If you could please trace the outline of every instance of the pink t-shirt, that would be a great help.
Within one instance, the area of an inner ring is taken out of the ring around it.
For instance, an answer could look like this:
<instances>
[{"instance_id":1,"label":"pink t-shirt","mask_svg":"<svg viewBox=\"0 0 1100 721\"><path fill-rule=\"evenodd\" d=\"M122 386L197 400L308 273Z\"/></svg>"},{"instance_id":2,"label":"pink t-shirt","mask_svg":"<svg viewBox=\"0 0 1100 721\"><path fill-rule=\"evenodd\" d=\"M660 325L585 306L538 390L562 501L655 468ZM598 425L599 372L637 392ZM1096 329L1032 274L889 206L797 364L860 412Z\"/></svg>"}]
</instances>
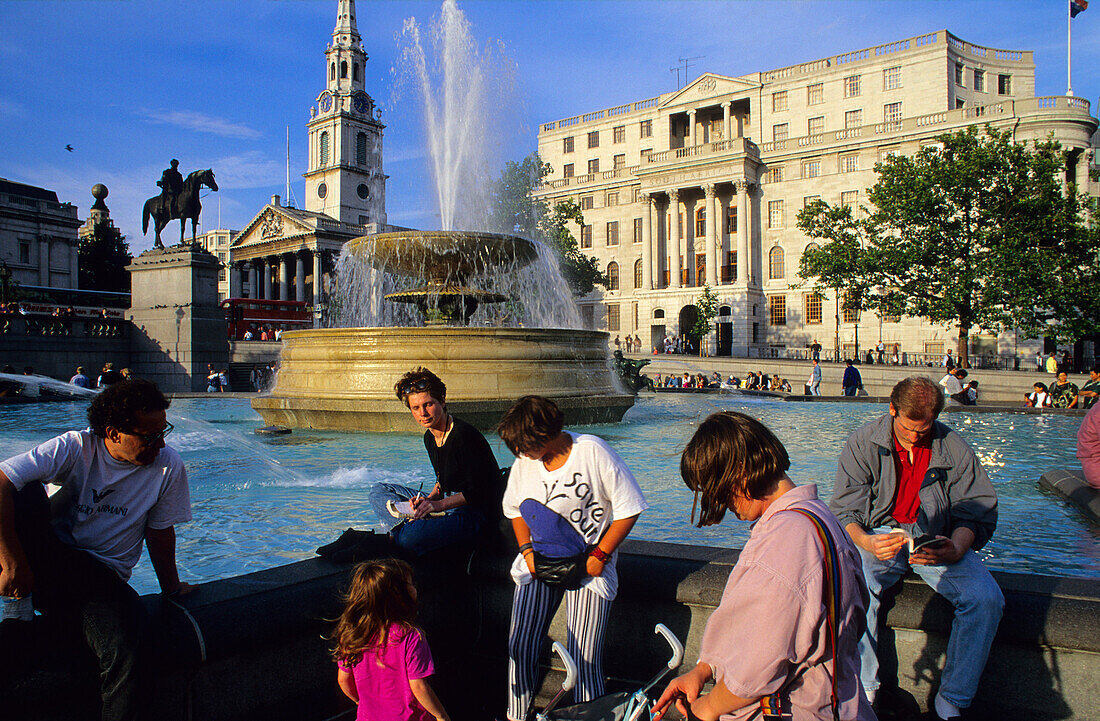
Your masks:
<instances>
[{"instance_id":1,"label":"pink t-shirt","mask_svg":"<svg viewBox=\"0 0 1100 721\"><path fill-rule=\"evenodd\" d=\"M434 721L432 717L414 697L408 680L427 678L435 672L429 647L419 631L394 625L390 628L387 646L381 653L376 649L367 650L351 670L341 664L341 668L351 671L359 697L356 721Z\"/></svg>"},{"instance_id":2,"label":"pink t-shirt","mask_svg":"<svg viewBox=\"0 0 1100 721\"><path fill-rule=\"evenodd\" d=\"M1096 403L1088 412L1082 422L1077 435L1077 456L1081 461L1086 480L1093 488L1100 489L1100 403Z\"/></svg>"}]
</instances>

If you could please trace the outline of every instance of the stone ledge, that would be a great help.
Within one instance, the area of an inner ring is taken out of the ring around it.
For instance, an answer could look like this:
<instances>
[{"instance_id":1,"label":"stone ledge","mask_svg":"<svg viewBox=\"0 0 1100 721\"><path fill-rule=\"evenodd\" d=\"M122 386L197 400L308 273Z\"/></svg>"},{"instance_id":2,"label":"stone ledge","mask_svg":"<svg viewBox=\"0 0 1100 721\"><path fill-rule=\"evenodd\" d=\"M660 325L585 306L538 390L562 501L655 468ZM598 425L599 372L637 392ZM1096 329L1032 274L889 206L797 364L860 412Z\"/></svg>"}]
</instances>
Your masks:
<instances>
[{"instance_id":1,"label":"stone ledge","mask_svg":"<svg viewBox=\"0 0 1100 721\"><path fill-rule=\"evenodd\" d=\"M1092 521L1100 523L1100 491L1091 487L1085 480L1082 471L1058 469L1044 473L1040 478L1039 485L1062 496L1072 504Z\"/></svg>"}]
</instances>

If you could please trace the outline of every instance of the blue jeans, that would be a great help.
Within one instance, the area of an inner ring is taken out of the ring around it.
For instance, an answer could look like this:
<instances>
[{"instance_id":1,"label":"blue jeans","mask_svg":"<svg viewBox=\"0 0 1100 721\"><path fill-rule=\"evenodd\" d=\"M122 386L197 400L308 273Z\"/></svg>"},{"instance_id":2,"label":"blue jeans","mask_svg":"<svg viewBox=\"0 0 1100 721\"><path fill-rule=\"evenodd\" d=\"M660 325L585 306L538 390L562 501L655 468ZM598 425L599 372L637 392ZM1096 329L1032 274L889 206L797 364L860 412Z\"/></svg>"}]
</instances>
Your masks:
<instances>
[{"instance_id":1,"label":"blue jeans","mask_svg":"<svg viewBox=\"0 0 1100 721\"><path fill-rule=\"evenodd\" d=\"M969 551L955 564L941 566L909 565L907 549L903 548L892 561L882 561L860 548L864 574L869 593L867 612L867 629L859 644L861 659L861 683L868 693L879 689L877 645L880 629L878 616L883 591L893 586L910 568L935 591L953 604L955 612L949 638L945 663L938 694L960 708L969 707L975 695L1004 606L1004 597L999 587L974 551ZM885 533L892 529L884 527L875 529L875 533Z\"/></svg>"},{"instance_id":2,"label":"blue jeans","mask_svg":"<svg viewBox=\"0 0 1100 721\"><path fill-rule=\"evenodd\" d=\"M857 395L858 388L855 386L847 386L843 388L843 395L853 397Z\"/></svg>"},{"instance_id":3,"label":"blue jeans","mask_svg":"<svg viewBox=\"0 0 1100 721\"><path fill-rule=\"evenodd\" d=\"M449 547L460 546L473 547L485 526L485 519L480 511L468 504L448 512L445 516L401 521L390 514L386 506L387 501L407 501L418 495L419 491L399 484L377 483L370 489L369 500L381 523L393 537L399 547L417 557L427 555Z\"/></svg>"}]
</instances>

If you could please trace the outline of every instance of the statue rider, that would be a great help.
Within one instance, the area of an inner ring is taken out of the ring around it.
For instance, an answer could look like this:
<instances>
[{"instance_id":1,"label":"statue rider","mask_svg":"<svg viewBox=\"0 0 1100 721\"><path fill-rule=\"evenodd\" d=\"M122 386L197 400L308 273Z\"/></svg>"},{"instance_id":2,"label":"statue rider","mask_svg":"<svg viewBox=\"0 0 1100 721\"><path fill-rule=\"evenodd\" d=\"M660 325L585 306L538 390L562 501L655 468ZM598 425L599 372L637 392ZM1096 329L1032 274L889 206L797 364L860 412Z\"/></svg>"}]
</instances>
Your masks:
<instances>
[{"instance_id":1,"label":"statue rider","mask_svg":"<svg viewBox=\"0 0 1100 721\"><path fill-rule=\"evenodd\" d=\"M179 161L173 158L170 162L170 167L164 170L161 178L156 184L162 188L162 198L164 196L166 205L170 212L170 218L179 218L179 210L177 206L177 200L183 188L183 176L178 170Z\"/></svg>"}]
</instances>

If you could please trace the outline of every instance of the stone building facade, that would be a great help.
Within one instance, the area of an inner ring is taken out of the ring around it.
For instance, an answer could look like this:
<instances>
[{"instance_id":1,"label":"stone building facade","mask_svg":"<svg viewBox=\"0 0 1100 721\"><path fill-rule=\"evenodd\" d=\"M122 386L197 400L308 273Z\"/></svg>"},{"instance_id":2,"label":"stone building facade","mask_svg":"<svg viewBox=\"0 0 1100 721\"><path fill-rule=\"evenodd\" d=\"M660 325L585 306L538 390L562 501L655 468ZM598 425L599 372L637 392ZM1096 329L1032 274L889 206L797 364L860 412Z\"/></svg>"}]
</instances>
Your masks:
<instances>
[{"instance_id":1,"label":"stone building facade","mask_svg":"<svg viewBox=\"0 0 1100 721\"><path fill-rule=\"evenodd\" d=\"M910 354L938 354L956 344L955 330L918 319L847 315L831 293L823 299L798 285L799 256L811 241L795 227L797 212L814 199L866 207L866 192L875 182L874 164L892 154L913 154L939 134L982 123L1012 130L1016 140L1055 138L1071 152L1066 177L1097 195L1100 188L1090 180L1098 124L1086 99L1075 97L1035 97L1033 53L980 47L941 31L764 72L734 78L707 72L676 92L543 124L538 134L538 153L553 167L537 194L551 204L570 196L581 205L586 225L573 230L584 252L592 255L609 275L612 287L582 299L582 316L589 325L619 335L638 333L646 350L659 345L665 334L682 334L695 321L693 304L707 284L720 296L719 318L707 344L718 355L799 357L816 338L828 350L837 342L843 356L865 348L881 342ZM976 339L981 352L1026 352L1010 333Z\"/></svg>"},{"instance_id":2,"label":"stone building facade","mask_svg":"<svg viewBox=\"0 0 1100 721\"><path fill-rule=\"evenodd\" d=\"M233 297L230 280L230 246L234 238L238 235L240 231L222 228L208 231L196 236L196 243L213 255L222 263L223 267L218 271L217 282L218 302ZM244 290L238 287L238 296Z\"/></svg>"},{"instance_id":3,"label":"stone building facade","mask_svg":"<svg viewBox=\"0 0 1100 721\"><path fill-rule=\"evenodd\" d=\"M59 202L55 191L0 178L0 261L5 262L11 273L11 280L19 285L72 289L79 288L78 231L82 224L75 204Z\"/></svg>"}]
</instances>

